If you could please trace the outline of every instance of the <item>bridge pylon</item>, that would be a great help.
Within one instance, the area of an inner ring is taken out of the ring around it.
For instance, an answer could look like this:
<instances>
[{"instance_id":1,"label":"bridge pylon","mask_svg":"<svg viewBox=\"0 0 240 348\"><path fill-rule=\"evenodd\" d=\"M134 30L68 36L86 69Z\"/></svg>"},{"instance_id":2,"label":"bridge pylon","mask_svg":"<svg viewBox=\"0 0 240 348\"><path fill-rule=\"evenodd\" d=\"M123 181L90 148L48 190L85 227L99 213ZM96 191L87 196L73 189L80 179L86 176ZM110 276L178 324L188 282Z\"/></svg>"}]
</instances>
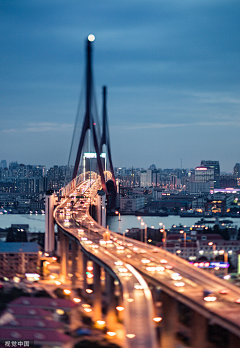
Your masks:
<instances>
[{"instance_id":1,"label":"bridge pylon","mask_svg":"<svg viewBox=\"0 0 240 348\"><path fill-rule=\"evenodd\" d=\"M99 126L98 124L95 105L93 82L92 59L92 45L95 38L94 35L89 35L86 41L86 68L85 91L85 108L84 117L81 134L77 150L77 153L73 171L72 180L76 178L79 170L79 164L82 157L83 163L83 169L85 172L88 165L88 169L91 173L94 159L97 163L98 174L100 175L102 187L105 192L107 191L104 175L101 155L100 150L100 137L98 133ZM92 153L92 147L95 150Z\"/></svg>"},{"instance_id":2,"label":"bridge pylon","mask_svg":"<svg viewBox=\"0 0 240 348\"><path fill-rule=\"evenodd\" d=\"M107 87L103 85L103 101L102 120L102 134L100 148L102 153L104 153L104 144L105 146L107 161L107 166L108 168L104 168L107 169L111 172L112 176L112 180L114 184L115 192L116 190L116 183L113 166L111 153L110 144L110 140L108 124L107 109Z\"/></svg>"}]
</instances>

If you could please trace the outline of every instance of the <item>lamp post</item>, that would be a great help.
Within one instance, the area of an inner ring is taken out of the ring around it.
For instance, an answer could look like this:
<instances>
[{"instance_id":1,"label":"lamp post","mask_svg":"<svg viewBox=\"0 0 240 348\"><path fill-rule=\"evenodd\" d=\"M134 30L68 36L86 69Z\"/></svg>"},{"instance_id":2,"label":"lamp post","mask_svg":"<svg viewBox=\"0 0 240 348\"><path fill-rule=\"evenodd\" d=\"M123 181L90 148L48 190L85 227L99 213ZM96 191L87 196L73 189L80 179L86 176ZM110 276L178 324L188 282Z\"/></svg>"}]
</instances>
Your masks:
<instances>
[{"instance_id":1,"label":"lamp post","mask_svg":"<svg viewBox=\"0 0 240 348\"><path fill-rule=\"evenodd\" d=\"M228 260L228 252L225 251L224 254L224 262L226 262L227 264ZM224 274L227 275L228 274L228 270L227 266L224 270Z\"/></svg>"},{"instance_id":2,"label":"lamp post","mask_svg":"<svg viewBox=\"0 0 240 348\"><path fill-rule=\"evenodd\" d=\"M188 258L186 256L186 232L184 230L180 230L180 234L184 234L184 258Z\"/></svg>"},{"instance_id":3,"label":"lamp post","mask_svg":"<svg viewBox=\"0 0 240 348\"><path fill-rule=\"evenodd\" d=\"M125 244L125 233L130 231L127 229L123 231L123 244Z\"/></svg>"},{"instance_id":4,"label":"lamp post","mask_svg":"<svg viewBox=\"0 0 240 348\"><path fill-rule=\"evenodd\" d=\"M166 234L165 225L164 225L161 223L159 223L160 228L160 232L163 233L163 246L166 251Z\"/></svg>"},{"instance_id":5,"label":"lamp post","mask_svg":"<svg viewBox=\"0 0 240 348\"><path fill-rule=\"evenodd\" d=\"M143 220L142 220L140 216L139 216L136 218L140 221L141 220L140 224L142 225ZM142 242L142 230L140 227L140 231L141 235L140 237Z\"/></svg>"},{"instance_id":6,"label":"lamp post","mask_svg":"<svg viewBox=\"0 0 240 348\"><path fill-rule=\"evenodd\" d=\"M216 244L212 243L214 242L209 242L208 245L211 246L212 246L212 250L213 258L212 256L214 262L215 260L215 254L216 248Z\"/></svg>"},{"instance_id":7,"label":"lamp post","mask_svg":"<svg viewBox=\"0 0 240 348\"><path fill-rule=\"evenodd\" d=\"M147 224L145 224L145 232L144 241L146 245L147 243Z\"/></svg>"},{"instance_id":8,"label":"lamp post","mask_svg":"<svg viewBox=\"0 0 240 348\"><path fill-rule=\"evenodd\" d=\"M143 228L141 228L141 242L143 242ZM144 226L145 224L143 221L143 219L141 219L141 226Z\"/></svg>"},{"instance_id":9,"label":"lamp post","mask_svg":"<svg viewBox=\"0 0 240 348\"><path fill-rule=\"evenodd\" d=\"M120 220L121 222L120 212L116 211L115 210L115 214L118 215L119 227L119 233L121 229L120 228Z\"/></svg>"}]
</instances>

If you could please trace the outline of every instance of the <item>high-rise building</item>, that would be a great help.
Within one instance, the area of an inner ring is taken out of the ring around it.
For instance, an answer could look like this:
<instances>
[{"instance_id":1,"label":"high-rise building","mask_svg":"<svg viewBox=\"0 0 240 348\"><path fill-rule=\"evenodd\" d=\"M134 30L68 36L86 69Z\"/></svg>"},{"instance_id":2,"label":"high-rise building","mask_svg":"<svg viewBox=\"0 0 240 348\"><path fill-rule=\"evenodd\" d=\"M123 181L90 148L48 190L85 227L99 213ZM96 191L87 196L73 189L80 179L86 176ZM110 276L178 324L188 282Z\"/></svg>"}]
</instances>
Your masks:
<instances>
[{"instance_id":1,"label":"high-rise building","mask_svg":"<svg viewBox=\"0 0 240 348\"><path fill-rule=\"evenodd\" d=\"M209 169L213 169L214 171L214 188L220 188L220 168L219 161L202 160L201 162L201 166L203 166Z\"/></svg>"},{"instance_id":2,"label":"high-rise building","mask_svg":"<svg viewBox=\"0 0 240 348\"><path fill-rule=\"evenodd\" d=\"M152 186L152 171L153 170L149 169L147 171L147 185L148 187Z\"/></svg>"},{"instance_id":3,"label":"high-rise building","mask_svg":"<svg viewBox=\"0 0 240 348\"><path fill-rule=\"evenodd\" d=\"M146 187L147 185L147 174L146 170L141 170L140 177L140 187Z\"/></svg>"},{"instance_id":4,"label":"high-rise building","mask_svg":"<svg viewBox=\"0 0 240 348\"><path fill-rule=\"evenodd\" d=\"M0 168L2 168L3 169L7 167L7 163L6 160L1 160L0 164Z\"/></svg>"},{"instance_id":5,"label":"high-rise building","mask_svg":"<svg viewBox=\"0 0 240 348\"><path fill-rule=\"evenodd\" d=\"M195 182L212 182L212 185L210 186L213 186L214 180L214 169L205 167L206 166L195 167Z\"/></svg>"},{"instance_id":6,"label":"high-rise building","mask_svg":"<svg viewBox=\"0 0 240 348\"><path fill-rule=\"evenodd\" d=\"M233 169L233 173L236 178L239 179L240 179L240 163L236 163Z\"/></svg>"}]
</instances>

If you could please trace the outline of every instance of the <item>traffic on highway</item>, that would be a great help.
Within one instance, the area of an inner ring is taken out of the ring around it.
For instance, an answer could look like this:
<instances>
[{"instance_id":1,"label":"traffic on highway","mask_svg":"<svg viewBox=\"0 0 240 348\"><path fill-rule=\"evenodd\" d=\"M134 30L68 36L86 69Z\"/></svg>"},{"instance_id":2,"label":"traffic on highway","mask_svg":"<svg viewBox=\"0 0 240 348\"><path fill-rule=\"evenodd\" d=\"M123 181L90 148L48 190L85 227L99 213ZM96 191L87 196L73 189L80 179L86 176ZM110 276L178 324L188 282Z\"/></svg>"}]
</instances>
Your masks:
<instances>
[{"instance_id":1,"label":"traffic on highway","mask_svg":"<svg viewBox=\"0 0 240 348\"><path fill-rule=\"evenodd\" d=\"M101 186L99 180L87 180L79 185L66 197L62 201L55 211L55 220L62 228L76 237L85 250L99 257L110 266L123 286L124 292L126 338L129 333L135 335L128 340L139 339L137 347L154 346L154 331L152 323L153 317L151 293L147 285L146 281L154 285L194 310L205 315L219 325L240 336L240 290L236 287L210 273L198 268L177 256L170 253L163 249L138 241L131 239L102 227L89 214L90 205ZM134 325L134 333L130 333L133 328L129 322L132 318L134 312L134 320L140 320L139 325ZM103 236L106 230L109 234L109 239L104 241ZM133 303L127 300L134 299ZM132 306L136 306L132 312Z\"/></svg>"}]
</instances>

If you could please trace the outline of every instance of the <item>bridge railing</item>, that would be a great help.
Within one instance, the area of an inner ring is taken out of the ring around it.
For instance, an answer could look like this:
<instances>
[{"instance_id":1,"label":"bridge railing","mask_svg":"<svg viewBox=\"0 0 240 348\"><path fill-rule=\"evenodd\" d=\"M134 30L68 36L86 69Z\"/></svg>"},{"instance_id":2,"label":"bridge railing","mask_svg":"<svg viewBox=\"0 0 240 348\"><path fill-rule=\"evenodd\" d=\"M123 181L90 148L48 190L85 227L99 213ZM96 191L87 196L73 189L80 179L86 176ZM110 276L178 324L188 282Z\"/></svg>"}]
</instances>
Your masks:
<instances>
[{"instance_id":1,"label":"bridge railing","mask_svg":"<svg viewBox=\"0 0 240 348\"><path fill-rule=\"evenodd\" d=\"M91 180L90 181L99 179L100 177L96 172L90 171L88 172L82 173L80 174L74 179L70 182L64 187L63 187L59 190L60 196L60 197L67 196L82 182L87 180ZM112 179L112 173L108 171L106 171L104 172L105 180L106 182Z\"/></svg>"},{"instance_id":2,"label":"bridge railing","mask_svg":"<svg viewBox=\"0 0 240 348\"><path fill-rule=\"evenodd\" d=\"M64 187L63 187L59 190L60 196L60 197L67 196L82 182L88 180L97 180L99 176L97 173L88 171L90 172L81 173L74 179L70 182Z\"/></svg>"}]
</instances>

